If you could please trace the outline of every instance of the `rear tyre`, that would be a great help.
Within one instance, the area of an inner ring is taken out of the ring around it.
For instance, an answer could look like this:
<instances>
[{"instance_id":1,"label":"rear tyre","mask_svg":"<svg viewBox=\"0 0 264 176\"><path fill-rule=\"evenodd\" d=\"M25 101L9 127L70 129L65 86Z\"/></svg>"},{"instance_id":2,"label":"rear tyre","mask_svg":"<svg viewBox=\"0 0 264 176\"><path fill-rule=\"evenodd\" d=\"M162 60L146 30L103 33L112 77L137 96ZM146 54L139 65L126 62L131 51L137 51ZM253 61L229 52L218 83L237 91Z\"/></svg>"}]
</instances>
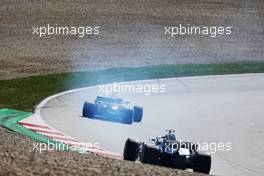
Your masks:
<instances>
[{"instance_id":1,"label":"rear tyre","mask_svg":"<svg viewBox=\"0 0 264 176\"><path fill-rule=\"evenodd\" d=\"M122 123L128 124L132 124L133 120L133 110L127 109L125 109L122 114Z\"/></svg>"},{"instance_id":2,"label":"rear tyre","mask_svg":"<svg viewBox=\"0 0 264 176\"><path fill-rule=\"evenodd\" d=\"M160 156L160 152L156 147L152 146L145 145L144 144L142 153L141 162L144 163L158 165Z\"/></svg>"},{"instance_id":3,"label":"rear tyre","mask_svg":"<svg viewBox=\"0 0 264 176\"><path fill-rule=\"evenodd\" d=\"M84 117L93 118L94 118L95 108L95 104L87 102L84 103L84 104L82 113Z\"/></svg>"},{"instance_id":4,"label":"rear tyre","mask_svg":"<svg viewBox=\"0 0 264 176\"><path fill-rule=\"evenodd\" d=\"M210 155L198 153L196 157L194 162L194 166L193 170L194 172L198 172L206 174L209 174L211 166L211 157Z\"/></svg>"},{"instance_id":5,"label":"rear tyre","mask_svg":"<svg viewBox=\"0 0 264 176\"><path fill-rule=\"evenodd\" d=\"M134 121L137 122L141 122L142 121L143 113L143 108L141 107L135 106L133 107L134 113Z\"/></svg>"},{"instance_id":6,"label":"rear tyre","mask_svg":"<svg viewBox=\"0 0 264 176\"><path fill-rule=\"evenodd\" d=\"M138 157L139 145L137 142L131 139L127 139L124 147L124 151L123 154L124 160L133 161L135 161L137 158Z\"/></svg>"}]
</instances>

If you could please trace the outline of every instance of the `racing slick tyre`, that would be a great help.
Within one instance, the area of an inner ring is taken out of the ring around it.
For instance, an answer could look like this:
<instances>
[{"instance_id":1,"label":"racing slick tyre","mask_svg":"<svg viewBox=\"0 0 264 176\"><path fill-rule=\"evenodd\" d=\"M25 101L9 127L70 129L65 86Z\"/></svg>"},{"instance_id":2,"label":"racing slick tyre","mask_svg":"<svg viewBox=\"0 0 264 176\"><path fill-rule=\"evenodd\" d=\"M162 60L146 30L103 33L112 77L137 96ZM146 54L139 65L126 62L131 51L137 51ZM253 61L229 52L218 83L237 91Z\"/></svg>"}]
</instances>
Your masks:
<instances>
[{"instance_id":1,"label":"racing slick tyre","mask_svg":"<svg viewBox=\"0 0 264 176\"><path fill-rule=\"evenodd\" d=\"M85 102L83 108L83 112L82 110L83 117L93 118L94 117L95 109L95 104L87 102Z\"/></svg>"},{"instance_id":2,"label":"racing slick tyre","mask_svg":"<svg viewBox=\"0 0 264 176\"><path fill-rule=\"evenodd\" d=\"M138 155L139 148L139 144L135 141L129 138L128 138L125 143L124 150L123 154L124 160L133 161L135 161L137 159Z\"/></svg>"},{"instance_id":3,"label":"racing slick tyre","mask_svg":"<svg viewBox=\"0 0 264 176\"><path fill-rule=\"evenodd\" d=\"M211 166L211 157L210 155L198 153L194 160L194 166L193 170L194 172L198 172L206 174L209 174Z\"/></svg>"},{"instance_id":4,"label":"racing slick tyre","mask_svg":"<svg viewBox=\"0 0 264 176\"><path fill-rule=\"evenodd\" d=\"M134 121L137 122L141 122L142 120L143 112L143 108L141 107L135 106L133 107L134 113Z\"/></svg>"},{"instance_id":5,"label":"racing slick tyre","mask_svg":"<svg viewBox=\"0 0 264 176\"><path fill-rule=\"evenodd\" d=\"M153 146L143 145L143 149L141 158L141 162L144 163L157 165L159 164L160 152L158 148L157 150L157 148Z\"/></svg>"},{"instance_id":6,"label":"racing slick tyre","mask_svg":"<svg viewBox=\"0 0 264 176\"><path fill-rule=\"evenodd\" d=\"M122 123L128 124L132 124L133 120L133 110L129 109L125 109L122 114Z\"/></svg>"}]
</instances>

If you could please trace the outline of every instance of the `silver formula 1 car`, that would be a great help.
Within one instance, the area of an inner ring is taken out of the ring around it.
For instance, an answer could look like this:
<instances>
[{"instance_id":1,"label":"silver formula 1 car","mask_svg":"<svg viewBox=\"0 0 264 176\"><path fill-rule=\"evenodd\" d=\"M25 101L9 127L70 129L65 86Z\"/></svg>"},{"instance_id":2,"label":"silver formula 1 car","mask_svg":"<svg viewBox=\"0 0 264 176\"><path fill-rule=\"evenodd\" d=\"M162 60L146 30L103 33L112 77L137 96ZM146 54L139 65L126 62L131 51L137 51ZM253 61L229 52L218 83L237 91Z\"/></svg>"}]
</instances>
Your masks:
<instances>
[{"instance_id":1,"label":"silver formula 1 car","mask_svg":"<svg viewBox=\"0 0 264 176\"><path fill-rule=\"evenodd\" d=\"M124 148L124 152L123 154L124 160L134 161L138 160L144 163L157 165L175 168L180 169L193 169L194 172L198 172L202 173L209 174L211 166L211 156L207 154L203 154L197 151L198 146L199 145L191 142L181 142L176 140L175 133L173 130L167 130L167 133L163 136L159 136L155 138L150 140L152 142L138 142L131 139L127 139Z\"/></svg>"}]
</instances>

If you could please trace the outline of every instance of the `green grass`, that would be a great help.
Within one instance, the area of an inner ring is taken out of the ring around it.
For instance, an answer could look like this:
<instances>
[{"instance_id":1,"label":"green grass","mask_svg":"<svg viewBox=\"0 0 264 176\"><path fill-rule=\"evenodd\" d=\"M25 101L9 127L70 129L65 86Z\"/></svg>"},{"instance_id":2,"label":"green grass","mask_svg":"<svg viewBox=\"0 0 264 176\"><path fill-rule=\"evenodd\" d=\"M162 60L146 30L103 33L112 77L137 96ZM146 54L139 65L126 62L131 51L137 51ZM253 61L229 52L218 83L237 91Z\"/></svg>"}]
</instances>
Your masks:
<instances>
[{"instance_id":1,"label":"green grass","mask_svg":"<svg viewBox=\"0 0 264 176\"><path fill-rule=\"evenodd\" d=\"M63 91L71 89L99 84L123 81L138 80L149 79L164 78L184 76L212 75L223 74L255 73L264 73L264 62L241 62L239 63L213 64L196 64L174 65L163 65L134 68L116 68L90 72L80 72L56 74L29 77L10 80L0 80L0 108L12 108L27 111L32 111L35 105L36 105L47 96Z\"/></svg>"}]
</instances>

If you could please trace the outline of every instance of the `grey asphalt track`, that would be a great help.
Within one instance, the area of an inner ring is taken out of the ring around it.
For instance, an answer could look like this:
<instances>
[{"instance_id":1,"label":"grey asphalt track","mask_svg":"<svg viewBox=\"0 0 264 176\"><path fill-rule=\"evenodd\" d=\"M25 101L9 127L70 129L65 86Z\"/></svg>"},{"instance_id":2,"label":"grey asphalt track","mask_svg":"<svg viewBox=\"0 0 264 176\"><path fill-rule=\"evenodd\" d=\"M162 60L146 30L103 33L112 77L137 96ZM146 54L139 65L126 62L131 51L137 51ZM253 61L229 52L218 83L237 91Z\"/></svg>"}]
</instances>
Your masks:
<instances>
[{"instance_id":1,"label":"grey asphalt track","mask_svg":"<svg viewBox=\"0 0 264 176\"><path fill-rule=\"evenodd\" d=\"M165 129L174 128L179 139L202 143L231 143L232 149L228 150L218 151L212 155L212 165L211 174L224 175L264 175L264 155L263 142L264 130L263 126L264 122L264 74L245 74L241 75L211 76L177 78L147 81L132 82L128 84L166 84L166 93L152 94L148 96L135 93L119 93L118 96L123 97L134 103L144 107L144 115L142 123L135 123L131 125L127 125L83 118L81 116L83 102L86 100L92 101L98 95L103 94L98 87L87 88L69 92L44 101L39 111L42 117L48 124L62 132L85 142L98 142L102 148L118 153L122 154L124 142L128 137L140 140L146 140L157 135L161 135Z\"/></svg>"}]
</instances>

